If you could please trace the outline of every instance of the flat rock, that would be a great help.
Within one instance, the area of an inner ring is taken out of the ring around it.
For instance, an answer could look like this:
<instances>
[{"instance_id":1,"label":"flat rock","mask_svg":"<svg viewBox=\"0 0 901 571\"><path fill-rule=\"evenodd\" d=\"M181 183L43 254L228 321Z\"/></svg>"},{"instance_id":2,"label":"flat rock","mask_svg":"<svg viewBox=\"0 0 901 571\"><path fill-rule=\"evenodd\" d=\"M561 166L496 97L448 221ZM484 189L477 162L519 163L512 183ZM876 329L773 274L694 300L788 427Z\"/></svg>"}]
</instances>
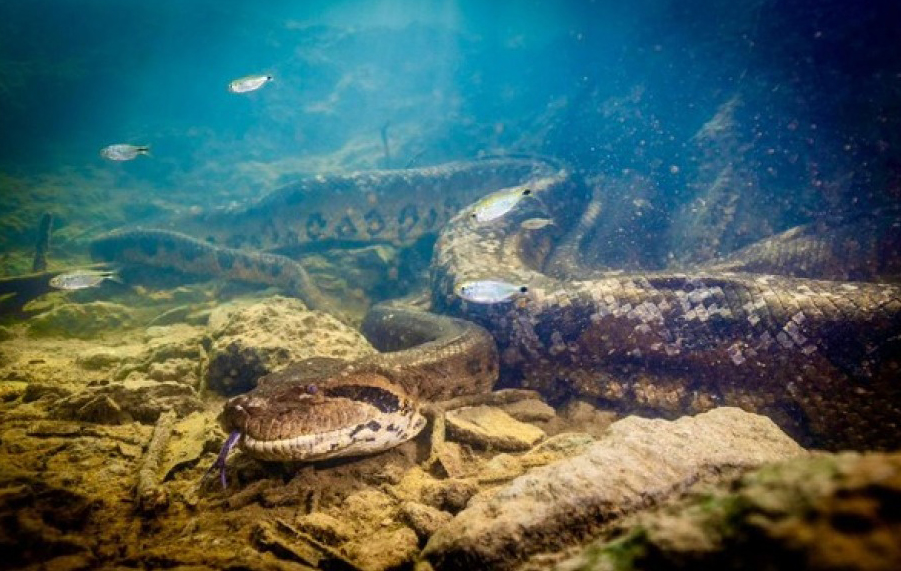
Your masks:
<instances>
[{"instance_id":1,"label":"flat rock","mask_svg":"<svg viewBox=\"0 0 901 571\"><path fill-rule=\"evenodd\" d=\"M478 485L474 480L451 478L432 482L424 486L421 491L421 502L439 510L455 514L464 509L469 501L478 491Z\"/></svg>"},{"instance_id":2,"label":"flat rock","mask_svg":"<svg viewBox=\"0 0 901 571\"><path fill-rule=\"evenodd\" d=\"M161 482L169 479L170 475L180 469L191 466L197 463L208 448L217 440L215 415L209 412L195 412L175 422L172 428L172 435L169 440L158 471Z\"/></svg>"},{"instance_id":3,"label":"flat rock","mask_svg":"<svg viewBox=\"0 0 901 571\"><path fill-rule=\"evenodd\" d=\"M408 501L401 505L400 510L400 517L403 522L415 531L417 535L421 540L425 540L442 526L449 522L454 517L450 513L416 502Z\"/></svg>"},{"instance_id":4,"label":"flat rock","mask_svg":"<svg viewBox=\"0 0 901 571\"><path fill-rule=\"evenodd\" d=\"M453 439L480 447L501 451L522 451L530 449L534 444L544 438L545 434L542 430L532 425L521 422L498 408L489 406L475 406L456 409L447 412L446 417L448 435Z\"/></svg>"},{"instance_id":5,"label":"flat rock","mask_svg":"<svg viewBox=\"0 0 901 571\"><path fill-rule=\"evenodd\" d=\"M373 349L361 334L326 313L307 310L299 300L276 296L232 312L219 328L210 332L213 339L207 378L210 388L227 396L251 390L261 376L280 370L290 363L312 357L332 357L351 360L373 353Z\"/></svg>"},{"instance_id":6,"label":"flat rock","mask_svg":"<svg viewBox=\"0 0 901 571\"><path fill-rule=\"evenodd\" d=\"M591 571L611 568L664 571L683 569L776 569L789 567L789 561L804 562L798 568L881 570L901 570L901 513L896 504L901 498L901 453L814 455L764 467L709 490L699 490L661 508L629 517L579 554L560 565L561 571Z\"/></svg>"},{"instance_id":7,"label":"flat rock","mask_svg":"<svg viewBox=\"0 0 901 571\"><path fill-rule=\"evenodd\" d=\"M134 376L147 377L160 382L174 381L197 388L199 384L201 372L201 364L207 355L203 345L204 329L182 324L177 325L148 327L144 332L142 350L138 355L129 358L119 365L113 375L114 380L123 380Z\"/></svg>"},{"instance_id":8,"label":"flat rock","mask_svg":"<svg viewBox=\"0 0 901 571\"><path fill-rule=\"evenodd\" d=\"M50 409L50 417L62 420L77 420L101 424L125 424L135 421L147 424L154 423L164 411L173 410L181 417L204 409L204 405L193 388L184 384L172 382L158 382L147 379L130 378L120 383L113 383L88 389L57 401Z\"/></svg>"},{"instance_id":9,"label":"flat rock","mask_svg":"<svg viewBox=\"0 0 901 571\"><path fill-rule=\"evenodd\" d=\"M580 543L597 531L600 525L668 498L701 479L714 476L730 469L751 469L767 463L805 455L805 451L767 418L737 409L724 407L674 421L630 417L611 424L603 439L587 447L584 453L532 470L491 494L477 496L449 523L432 536L422 554L437 569L484 568L508 569L537 552L555 551Z\"/></svg>"},{"instance_id":10,"label":"flat rock","mask_svg":"<svg viewBox=\"0 0 901 571\"><path fill-rule=\"evenodd\" d=\"M303 516L297 520L296 525L300 531L327 545L334 545L343 543L353 536L353 533L349 526L342 521L330 515L323 512L313 512Z\"/></svg>"},{"instance_id":11,"label":"flat rock","mask_svg":"<svg viewBox=\"0 0 901 571\"><path fill-rule=\"evenodd\" d=\"M98 347L83 352L76 357L76 364L87 370L97 371L111 368L119 364L125 357L117 352L114 348Z\"/></svg>"},{"instance_id":12,"label":"flat rock","mask_svg":"<svg viewBox=\"0 0 901 571\"><path fill-rule=\"evenodd\" d=\"M28 324L28 333L33 336L46 336L84 338L91 338L102 334L109 333L130 325L133 321L134 317L131 309L119 304L101 301L97 301L83 304L71 303L56 306L31 318Z\"/></svg>"},{"instance_id":13,"label":"flat rock","mask_svg":"<svg viewBox=\"0 0 901 571\"><path fill-rule=\"evenodd\" d=\"M374 534L363 539L346 544L343 549L348 554L349 558L358 564L364 571L380 571L390 569L399 569L410 564L415 558L419 551L418 539L416 533L410 528L403 526L392 529L379 530Z\"/></svg>"},{"instance_id":14,"label":"flat rock","mask_svg":"<svg viewBox=\"0 0 901 571\"><path fill-rule=\"evenodd\" d=\"M506 404L500 407L503 411L518 421L526 422L547 421L557 416L554 408L538 399L525 399Z\"/></svg>"}]
</instances>

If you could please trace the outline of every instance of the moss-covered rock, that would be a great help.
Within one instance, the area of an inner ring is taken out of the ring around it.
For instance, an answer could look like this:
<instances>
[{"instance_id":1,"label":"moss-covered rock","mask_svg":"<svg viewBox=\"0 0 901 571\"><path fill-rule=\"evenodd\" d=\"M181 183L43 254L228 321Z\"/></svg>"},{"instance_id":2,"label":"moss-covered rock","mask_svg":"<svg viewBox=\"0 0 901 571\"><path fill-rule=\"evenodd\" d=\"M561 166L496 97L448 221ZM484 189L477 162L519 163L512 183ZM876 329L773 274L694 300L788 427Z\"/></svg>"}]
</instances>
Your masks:
<instances>
[{"instance_id":1,"label":"moss-covered rock","mask_svg":"<svg viewBox=\"0 0 901 571\"><path fill-rule=\"evenodd\" d=\"M456 440L484 448L502 451L525 451L545 437L545 433L535 426L519 421L500 409L488 406L473 406L449 411L446 416L448 436Z\"/></svg>"},{"instance_id":2,"label":"moss-covered rock","mask_svg":"<svg viewBox=\"0 0 901 571\"><path fill-rule=\"evenodd\" d=\"M82 304L68 303L54 307L33 317L28 324L28 333L33 336L49 336L80 338L90 338L116 331L132 324L135 318L133 311L129 308L119 304L102 301L95 301Z\"/></svg>"},{"instance_id":3,"label":"moss-covered rock","mask_svg":"<svg viewBox=\"0 0 901 571\"><path fill-rule=\"evenodd\" d=\"M603 539L559 567L568 571L708 569L829 569L890 570L901 568L901 454L843 454L798 459L765 467L712 490L694 493L666 507L626 520Z\"/></svg>"},{"instance_id":4,"label":"moss-covered rock","mask_svg":"<svg viewBox=\"0 0 901 571\"><path fill-rule=\"evenodd\" d=\"M456 569L466 567L511 569L539 552L558 552L581 543L594 536L609 522L668 500L700 480L718 478L735 470L756 468L764 464L806 454L804 450L787 436L768 418L724 406L696 416L672 421L628 417L612 424L603 438L589 446L579 455L533 469L490 494L478 495L467 502L464 509L430 538L422 554L437 569Z\"/></svg>"},{"instance_id":5,"label":"moss-covered rock","mask_svg":"<svg viewBox=\"0 0 901 571\"><path fill-rule=\"evenodd\" d=\"M252 389L259 377L281 369L292 362L311 357L331 357L352 360L375 352L361 334L329 315L318 311L309 311L299 300L276 296L232 312L220 327L212 332L213 340L207 379L209 388L226 395L232 395Z\"/></svg>"}]
</instances>

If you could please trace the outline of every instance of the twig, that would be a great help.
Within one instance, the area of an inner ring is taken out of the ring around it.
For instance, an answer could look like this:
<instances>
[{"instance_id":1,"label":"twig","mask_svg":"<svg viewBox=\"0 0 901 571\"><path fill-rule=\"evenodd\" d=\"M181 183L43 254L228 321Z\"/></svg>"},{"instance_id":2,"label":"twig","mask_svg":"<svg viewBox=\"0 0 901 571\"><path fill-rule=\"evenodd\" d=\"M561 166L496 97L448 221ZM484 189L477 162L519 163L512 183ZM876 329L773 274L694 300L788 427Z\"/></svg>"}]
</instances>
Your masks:
<instances>
[{"instance_id":1,"label":"twig","mask_svg":"<svg viewBox=\"0 0 901 571\"><path fill-rule=\"evenodd\" d=\"M159 485L158 474L162 456L165 450L172 432L172 426L176 418L176 413L171 410L162 414L157 421L138 473L138 479L136 489L136 499L138 508L145 512L154 512L165 508L168 504L168 498L165 488Z\"/></svg>"}]
</instances>

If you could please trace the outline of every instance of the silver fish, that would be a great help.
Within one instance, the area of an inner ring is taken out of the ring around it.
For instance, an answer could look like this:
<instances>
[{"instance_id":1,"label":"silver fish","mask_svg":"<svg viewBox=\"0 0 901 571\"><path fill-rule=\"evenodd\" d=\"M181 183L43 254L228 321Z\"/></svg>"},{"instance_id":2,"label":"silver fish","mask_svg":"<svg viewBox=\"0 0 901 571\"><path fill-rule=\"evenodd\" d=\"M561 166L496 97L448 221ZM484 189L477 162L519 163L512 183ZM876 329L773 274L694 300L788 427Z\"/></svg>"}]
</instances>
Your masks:
<instances>
[{"instance_id":1,"label":"silver fish","mask_svg":"<svg viewBox=\"0 0 901 571\"><path fill-rule=\"evenodd\" d=\"M512 209L525 197L530 196L532 192L530 188L524 187L514 187L516 188L502 190L491 194L483 198L473 205L471 216L479 222L488 222L496 219L504 215Z\"/></svg>"},{"instance_id":2,"label":"silver fish","mask_svg":"<svg viewBox=\"0 0 901 571\"><path fill-rule=\"evenodd\" d=\"M258 89L268 82L273 80L273 76L269 75L248 75L250 76L241 77L230 82L228 88L230 92L237 93L242 93L254 91Z\"/></svg>"},{"instance_id":3,"label":"silver fish","mask_svg":"<svg viewBox=\"0 0 901 571\"><path fill-rule=\"evenodd\" d=\"M55 288L65 290L76 290L98 286L102 282L107 279L119 282L121 282L116 272L110 271L80 270L75 270L54 276L50 281L49 285Z\"/></svg>"},{"instance_id":4,"label":"silver fish","mask_svg":"<svg viewBox=\"0 0 901 571\"><path fill-rule=\"evenodd\" d=\"M489 279L487 280L474 280L461 283L455 289L458 295L463 299L471 303L484 304L490 304L499 303L511 300L515 297L528 292L528 287L524 285L518 285L502 281Z\"/></svg>"},{"instance_id":5,"label":"silver fish","mask_svg":"<svg viewBox=\"0 0 901 571\"><path fill-rule=\"evenodd\" d=\"M146 145L114 144L103 148L100 152L101 156L109 160L120 161L126 161L131 160L142 154L149 154L150 147Z\"/></svg>"},{"instance_id":6,"label":"silver fish","mask_svg":"<svg viewBox=\"0 0 901 571\"><path fill-rule=\"evenodd\" d=\"M546 218L531 218L524 221L520 224L521 228L528 230L537 230L545 227L549 225L554 224L553 220Z\"/></svg>"}]
</instances>

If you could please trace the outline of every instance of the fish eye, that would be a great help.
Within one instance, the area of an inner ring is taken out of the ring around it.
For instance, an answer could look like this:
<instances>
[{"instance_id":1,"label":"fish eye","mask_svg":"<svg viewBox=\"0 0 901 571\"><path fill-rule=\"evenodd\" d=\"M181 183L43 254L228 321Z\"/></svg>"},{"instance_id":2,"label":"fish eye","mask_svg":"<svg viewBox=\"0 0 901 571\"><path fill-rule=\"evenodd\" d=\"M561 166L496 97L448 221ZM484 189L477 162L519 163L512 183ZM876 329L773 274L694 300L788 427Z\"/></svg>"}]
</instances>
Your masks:
<instances>
[{"instance_id":1,"label":"fish eye","mask_svg":"<svg viewBox=\"0 0 901 571\"><path fill-rule=\"evenodd\" d=\"M528 291L528 287L524 285L522 286L520 286L519 291L522 293L527 293Z\"/></svg>"},{"instance_id":2,"label":"fish eye","mask_svg":"<svg viewBox=\"0 0 901 571\"><path fill-rule=\"evenodd\" d=\"M526 196L532 193L531 189L527 188L523 190L522 195L525 196Z\"/></svg>"}]
</instances>

